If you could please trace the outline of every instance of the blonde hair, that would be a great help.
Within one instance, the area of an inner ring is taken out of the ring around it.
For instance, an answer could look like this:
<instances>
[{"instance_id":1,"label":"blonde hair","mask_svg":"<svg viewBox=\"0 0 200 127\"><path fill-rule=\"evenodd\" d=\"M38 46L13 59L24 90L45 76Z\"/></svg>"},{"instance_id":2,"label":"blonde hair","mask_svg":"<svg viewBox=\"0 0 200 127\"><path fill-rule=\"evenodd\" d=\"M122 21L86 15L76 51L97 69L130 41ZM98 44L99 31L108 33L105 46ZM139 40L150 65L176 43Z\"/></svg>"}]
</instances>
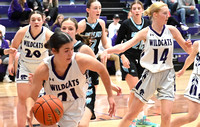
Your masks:
<instances>
[{"instance_id":1,"label":"blonde hair","mask_svg":"<svg viewBox=\"0 0 200 127\"><path fill-rule=\"evenodd\" d=\"M54 24L59 24L58 18L59 19L61 17L65 18L64 17L64 15L62 14L58 14L58 15L55 21L52 26L56 25Z\"/></svg>"},{"instance_id":2,"label":"blonde hair","mask_svg":"<svg viewBox=\"0 0 200 127\"><path fill-rule=\"evenodd\" d=\"M147 16L149 16L151 18L152 17L154 12L159 12L162 7L167 6L168 8L167 4L166 4L162 2L156 2L154 3L144 11L144 15Z\"/></svg>"}]
</instances>

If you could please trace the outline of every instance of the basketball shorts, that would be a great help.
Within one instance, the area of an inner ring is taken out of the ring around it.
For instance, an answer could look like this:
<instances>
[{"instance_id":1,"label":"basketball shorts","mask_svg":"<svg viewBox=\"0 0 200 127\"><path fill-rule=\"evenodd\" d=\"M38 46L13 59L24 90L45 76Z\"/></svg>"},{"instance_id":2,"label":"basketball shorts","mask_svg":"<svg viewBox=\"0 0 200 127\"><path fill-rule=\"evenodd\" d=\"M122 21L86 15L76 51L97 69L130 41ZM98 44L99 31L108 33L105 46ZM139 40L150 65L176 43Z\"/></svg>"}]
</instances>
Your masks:
<instances>
[{"instance_id":1,"label":"basketball shorts","mask_svg":"<svg viewBox=\"0 0 200 127\"><path fill-rule=\"evenodd\" d=\"M130 56L126 55L126 56L128 59L130 63L130 68L126 68L124 67L121 59L120 60L120 66L122 74L122 80L125 80L126 75L129 74L133 76L133 77L137 77L140 78L144 70L144 68L140 65L139 61L141 60L137 59L136 59L132 56Z\"/></svg>"},{"instance_id":2,"label":"basketball shorts","mask_svg":"<svg viewBox=\"0 0 200 127\"><path fill-rule=\"evenodd\" d=\"M29 73L34 73L36 69L39 65L41 63L28 63L22 60L19 60L18 63L18 65L16 77L16 83L27 83L29 82L28 75L29 77Z\"/></svg>"},{"instance_id":3,"label":"basketball shorts","mask_svg":"<svg viewBox=\"0 0 200 127\"><path fill-rule=\"evenodd\" d=\"M85 109L85 98L79 98L73 101L71 101L63 102L64 112L63 116L59 122L58 123L59 126L62 127L77 127L84 113Z\"/></svg>"},{"instance_id":4,"label":"basketball shorts","mask_svg":"<svg viewBox=\"0 0 200 127\"><path fill-rule=\"evenodd\" d=\"M155 73L150 72L149 70L145 69L142 75L142 76L135 87L131 91L135 93L135 96L141 100L144 103L148 102L148 101L154 94L156 90L157 92L157 97L159 100L166 99L164 100L169 100L173 101L175 97L175 73L174 69L170 69L163 71Z\"/></svg>"},{"instance_id":5,"label":"basketball shorts","mask_svg":"<svg viewBox=\"0 0 200 127\"><path fill-rule=\"evenodd\" d=\"M200 103L200 82L199 84L200 80L200 75L199 75L192 73L190 77L188 85L185 91L184 96L185 97L192 101L199 103Z\"/></svg>"},{"instance_id":6,"label":"basketball shorts","mask_svg":"<svg viewBox=\"0 0 200 127\"><path fill-rule=\"evenodd\" d=\"M89 76L91 79L92 84L94 85L98 85L99 83L99 76L97 72L89 71Z\"/></svg>"},{"instance_id":7,"label":"basketball shorts","mask_svg":"<svg viewBox=\"0 0 200 127\"><path fill-rule=\"evenodd\" d=\"M92 114L91 120L97 119L96 118L96 114L95 116L94 109L95 105L96 95L95 86L90 83L88 87L88 89L86 95L86 108L87 106L90 110Z\"/></svg>"}]
</instances>

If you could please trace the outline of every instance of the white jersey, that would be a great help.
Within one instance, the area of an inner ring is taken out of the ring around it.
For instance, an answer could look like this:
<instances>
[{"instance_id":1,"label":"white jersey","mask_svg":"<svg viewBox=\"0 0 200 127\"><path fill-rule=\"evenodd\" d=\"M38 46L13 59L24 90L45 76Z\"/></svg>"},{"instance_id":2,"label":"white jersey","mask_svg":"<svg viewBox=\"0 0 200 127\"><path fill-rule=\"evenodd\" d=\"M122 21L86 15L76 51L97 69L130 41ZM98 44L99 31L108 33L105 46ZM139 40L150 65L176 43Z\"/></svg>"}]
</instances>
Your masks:
<instances>
[{"instance_id":1,"label":"white jersey","mask_svg":"<svg viewBox=\"0 0 200 127\"><path fill-rule=\"evenodd\" d=\"M173 68L173 62L172 64L173 56L173 37L170 31L166 25L165 24L162 31L161 34L159 34L155 31L153 30L151 26L149 26L149 29L147 34L146 41L144 44L144 49L141 55L141 59L140 62L141 66L147 69L153 73L159 72L162 71Z\"/></svg>"},{"instance_id":2,"label":"white jersey","mask_svg":"<svg viewBox=\"0 0 200 127\"><path fill-rule=\"evenodd\" d=\"M48 51L44 46L45 41L46 43L46 33L47 29L46 27L42 27L42 29L39 35L34 38L34 36L33 38L30 32L31 28L30 24L29 26L26 27L29 27L26 32L23 39L22 40L20 54L20 58L21 60L26 62L29 63L41 63L44 58L48 56Z\"/></svg>"},{"instance_id":3,"label":"white jersey","mask_svg":"<svg viewBox=\"0 0 200 127\"><path fill-rule=\"evenodd\" d=\"M49 78L45 83L44 88L46 93L58 97L63 103L66 102L73 101L79 98L86 98L86 93L88 86L86 82L86 75L81 72L77 63L75 59L76 54L75 52L72 58L72 62L69 65L65 72L65 73L62 77L58 75L55 71L53 62L54 56L50 56L50 57L44 59L44 63L48 66L49 70Z\"/></svg>"},{"instance_id":4,"label":"white jersey","mask_svg":"<svg viewBox=\"0 0 200 127\"><path fill-rule=\"evenodd\" d=\"M194 61L193 72L195 74L196 74L200 75L200 41L198 41L199 45L198 50L199 51L196 56Z\"/></svg>"}]
</instances>

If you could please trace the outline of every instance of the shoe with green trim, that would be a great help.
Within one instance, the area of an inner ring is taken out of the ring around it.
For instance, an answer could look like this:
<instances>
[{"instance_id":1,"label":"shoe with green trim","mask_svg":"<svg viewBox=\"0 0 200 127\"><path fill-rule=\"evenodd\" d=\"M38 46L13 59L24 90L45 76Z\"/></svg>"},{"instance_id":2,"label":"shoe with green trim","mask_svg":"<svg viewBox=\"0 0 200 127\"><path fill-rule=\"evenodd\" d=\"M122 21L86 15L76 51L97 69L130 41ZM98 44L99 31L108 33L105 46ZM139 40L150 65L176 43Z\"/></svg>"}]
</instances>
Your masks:
<instances>
[{"instance_id":1,"label":"shoe with green trim","mask_svg":"<svg viewBox=\"0 0 200 127\"><path fill-rule=\"evenodd\" d=\"M150 120L146 119L146 116L143 116L143 119L137 120L136 123L136 127L160 127L160 125L155 123L150 122Z\"/></svg>"}]
</instances>

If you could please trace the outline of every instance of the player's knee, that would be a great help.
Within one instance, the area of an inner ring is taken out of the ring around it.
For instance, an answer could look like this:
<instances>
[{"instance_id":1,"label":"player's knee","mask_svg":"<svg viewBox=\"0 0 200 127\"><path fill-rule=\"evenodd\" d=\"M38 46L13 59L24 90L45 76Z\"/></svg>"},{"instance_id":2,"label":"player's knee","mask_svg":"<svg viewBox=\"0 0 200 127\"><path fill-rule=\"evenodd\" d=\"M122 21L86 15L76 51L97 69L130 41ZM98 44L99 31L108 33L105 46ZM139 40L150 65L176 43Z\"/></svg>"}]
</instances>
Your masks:
<instances>
[{"instance_id":1,"label":"player's knee","mask_svg":"<svg viewBox=\"0 0 200 127\"><path fill-rule=\"evenodd\" d=\"M26 101L27 97L23 96L18 96L18 103L25 104L26 104Z\"/></svg>"},{"instance_id":2,"label":"player's knee","mask_svg":"<svg viewBox=\"0 0 200 127\"><path fill-rule=\"evenodd\" d=\"M162 116L162 120L168 122L170 122L171 116L171 114L169 113L163 113Z\"/></svg>"},{"instance_id":3,"label":"player's knee","mask_svg":"<svg viewBox=\"0 0 200 127\"><path fill-rule=\"evenodd\" d=\"M198 116L194 115L190 115L188 118L188 121L191 122L195 121L196 120Z\"/></svg>"}]
</instances>

